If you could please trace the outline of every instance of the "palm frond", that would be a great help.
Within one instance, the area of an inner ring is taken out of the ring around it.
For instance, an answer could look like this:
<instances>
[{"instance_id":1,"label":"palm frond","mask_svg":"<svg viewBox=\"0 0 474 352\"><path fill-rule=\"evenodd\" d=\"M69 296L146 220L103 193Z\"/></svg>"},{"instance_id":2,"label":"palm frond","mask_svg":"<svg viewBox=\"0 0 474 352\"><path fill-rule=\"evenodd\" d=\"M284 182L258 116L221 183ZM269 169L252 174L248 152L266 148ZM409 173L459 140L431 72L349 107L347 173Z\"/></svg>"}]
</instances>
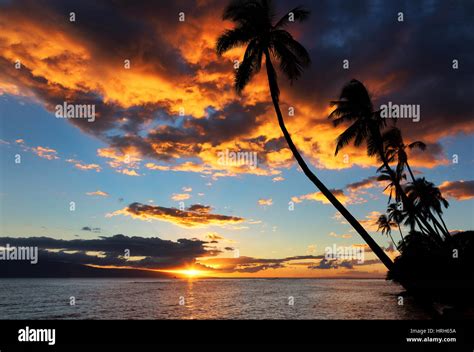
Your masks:
<instances>
[{"instance_id":1,"label":"palm frond","mask_svg":"<svg viewBox=\"0 0 474 352\"><path fill-rule=\"evenodd\" d=\"M339 151L349 144L356 137L359 132L359 126L355 123L354 123L338 136L336 140L336 144L335 155L337 155Z\"/></svg>"},{"instance_id":2,"label":"palm frond","mask_svg":"<svg viewBox=\"0 0 474 352\"><path fill-rule=\"evenodd\" d=\"M281 30L276 30L272 31L270 42L272 46L273 42L278 42L284 44L298 59L303 67L306 67L310 65L311 61L309 54L305 48L297 41L293 37L288 31L279 29Z\"/></svg>"},{"instance_id":3,"label":"palm frond","mask_svg":"<svg viewBox=\"0 0 474 352\"><path fill-rule=\"evenodd\" d=\"M252 38L252 34L247 28L241 27L237 27L230 30L226 30L218 39L216 43L216 51L219 56L231 49L237 47L244 45Z\"/></svg>"},{"instance_id":4,"label":"palm frond","mask_svg":"<svg viewBox=\"0 0 474 352\"><path fill-rule=\"evenodd\" d=\"M297 56L283 43L276 41L272 43L272 52L278 61L281 70L290 81L291 82L299 78L303 70L303 64Z\"/></svg>"},{"instance_id":5,"label":"palm frond","mask_svg":"<svg viewBox=\"0 0 474 352\"><path fill-rule=\"evenodd\" d=\"M235 88L238 93L241 93L242 91L249 82L253 76L260 68L260 61L262 57L262 49L260 48L256 39L253 39L249 44L247 48L242 62L237 70L235 77Z\"/></svg>"}]
</instances>

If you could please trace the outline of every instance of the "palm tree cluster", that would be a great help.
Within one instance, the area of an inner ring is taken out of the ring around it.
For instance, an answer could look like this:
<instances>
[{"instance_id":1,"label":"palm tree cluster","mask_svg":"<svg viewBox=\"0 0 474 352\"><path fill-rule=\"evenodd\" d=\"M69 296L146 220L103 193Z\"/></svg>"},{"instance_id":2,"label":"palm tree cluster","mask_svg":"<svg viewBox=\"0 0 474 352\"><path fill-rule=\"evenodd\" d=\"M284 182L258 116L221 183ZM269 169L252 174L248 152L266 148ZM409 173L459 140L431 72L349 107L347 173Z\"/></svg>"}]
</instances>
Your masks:
<instances>
[{"instance_id":1,"label":"palm tree cluster","mask_svg":"<svg viewBox=\"0 0 474 352\"><path fill-rule=\"evenodd\" d=\"M245 54L235 74L235 89L240 94L251 80L261 69L264 60L271 98L281 131L301 170L366 242L372 251L388 269L387 278L399 282L409 290L431 296L436 295L447 298L451 301L458 301L462 295L468 303L474 291L474 250L473 231L468 231L451 237L443 218L443 209L449 205L437 187L423 177L417 178L408 161L408 151L415 149L425 150L426 145L418 141L407 144L403 140L401 131L395 125L387 126L386 120L381 117L380 110L375 110L368 91L360 81L352 80L344 86L338 100L330 103L336 108L329 116L335 126L348 125L347 129L336 139L336 154L352 142L357 148L366 145L368 155L374 157L380 163L377 180L387 183L386 190L389 194L386 214L381 215L377 222L379 231L388 236L401 253L393 262L361 224L344 206L308 166L293 141L284 121L279 104L280 91L274 63L278 64L280 72L292 82L299 78L311 61L308 52L287 30L290 24L306 20L311 13L303 7L296 7L277 20L272 0L233 0L224 10L223 19L234 22L235 27L224 32L217 40L216 51L219 56L235 47L246 46ZM398 228L400 239L397 243L391 234L394 227ZM409 229L408 234L403 235L402 226ZM453 260L451 251L456 252L457 260ZM408 182L406 172L411 176ZM460 289L453 292L453 286Z\"/></svg>"},{"instance_id":2,"label":"palm tree cluster","mask_svg":"<svg viewBox=\"0 0 474 352\"><path fill-rule=\"evenodd\" d=\"M378 171L380 181L387 181L390 194L387 215L379 218L379 229L391 237L391 230L395 225L399 230L402 242L408 237L402 234L401 225L409 226L414 234L416 229L429 238L436 236L435 243L441 246L449 237L449 233L442 218L442 207L449 206L435 186L424 179L416 179L408 163L407 150L416 148L425 149L423 142L404 143L400 130L393 126L389 129L385 119L381 118L380 111L374 109L369 93L361 82L353 80L343 87L340 99L331 103L335 108L330 117L336 125L351 124L337 139L336 154L351 142L358 147L366 143L368 156L375 156L382 165ZM234 88L240 94L256 74L260 72L264 60L269 87L269 91L279 125L288 146L303 172L366 242L374 253L389 270L393 268L393 262L359 222L344 206L308 166L293 141L284 121L279 102L280 93L277 74L274 63L278 64L279 71L292 82L299 78L304 70L311 62L308 52L290 33L287 29L292 23L305 21L311 13L301 5L294 8L280 18L276 17L272 0L232 0L224 10L223 19L234 23L234 28L226 30L217 40L216 51L219 56L234 48L244 46L246 50L235 74ZM413 182L402 183L406 180L405 169L409 172ZM390 166L396 162L396 169ZM390 203L393 197L396 203Z\"/></svg>"},{"instance_id":3,"label":"palm tree cluster","mask_svg":"<svg viewBox=\"0 0 474 352\"><path fill-rule=\"evenodd\" d=\"M405 241L401 227L408 226L412 235L417 233L426 236L436 244L442 246L448 242L451 236L442 216L443 208L447 208L450 204L443 197L440 190L431 182L422 177L417 179L409 163L407 150L419 149L425 151L426 145L419 140L405 145L401 130L396 127L396 122L391 126L387 126L386 119L382 118L379 110L375 110L369 94L365 86L359 81L353 79L343 87L339 100L330 103L335 108L329 116L335 127L344 124L350 125L337 137L335 154L351 143L358 148L365 143L368 155L376 158L382 164L377 170L378 176L377 180L381 182L388 182L385 191L389 192L388 203L386 214L380 216L377 220L378 230L390 237L394 245L398 247L391 235L392 228L397 227L400 234L400 244ZM407 183L406 170L411 178Z\"/></svg>"}]
</instances>

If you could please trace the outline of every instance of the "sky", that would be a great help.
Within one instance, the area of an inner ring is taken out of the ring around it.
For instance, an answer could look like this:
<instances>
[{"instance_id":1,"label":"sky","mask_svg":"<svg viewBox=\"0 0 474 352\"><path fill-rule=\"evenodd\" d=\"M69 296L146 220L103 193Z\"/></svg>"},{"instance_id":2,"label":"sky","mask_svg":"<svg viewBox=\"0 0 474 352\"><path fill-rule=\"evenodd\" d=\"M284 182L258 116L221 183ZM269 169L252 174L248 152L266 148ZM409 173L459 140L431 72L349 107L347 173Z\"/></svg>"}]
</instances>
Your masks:
<instances>
[{"instance_id":1,"label":"sky","mask_svg":"<svg viewBox=\"0 0 474 352\"><path fill-rule=\"evenodd\" d=\"M297 167L278 127L264 72L257 75L239 97L233 88L234 62L242 58L244 48L233 49L219 58L214 51L217 37L234 24L221 20L225 1L203 0L163 2L44 1L19 1L0 1L0 197L1 235L5 242L40 245L46 257L99 266L136 267L157 270L197 270L213 276L246 277L384 277L385 270L359 237ZM437 185L451 204L444 214L450 231L473 229L473 208L474 202L472 96L474 82L473 25L474 2L466 1L302 1L296 4L290 1L275 1L278 19L300 3L312 12L307 22L291 24L288 29L309 52L312 62L301 78L291 84L280 75L281 106L287 126L296 144L315 173L361 223L393 259L397 254L388 238L378 233L374 221L386 208L385 184L375 181L377 161L367 156L364 148L348 147L335 157L335 140L345 127L334 127L328 117L332 109L328 102L337 99L344 84L355 78L366 84L375 106L389 103L420 105L420 121L402 120L397 122L407 143L422 139L428 150L410 152L410 165L419 174ZM352 261L329 263L323 259L326 246L363 247L367 256L363 264ZM95 107L95 120L56 118L56 105L87 104ZM222 152L247 152L257 156L257 166L222 163ZM123 259L124 249L129 249L131 258Z\"/></svg>"}]
</instances>

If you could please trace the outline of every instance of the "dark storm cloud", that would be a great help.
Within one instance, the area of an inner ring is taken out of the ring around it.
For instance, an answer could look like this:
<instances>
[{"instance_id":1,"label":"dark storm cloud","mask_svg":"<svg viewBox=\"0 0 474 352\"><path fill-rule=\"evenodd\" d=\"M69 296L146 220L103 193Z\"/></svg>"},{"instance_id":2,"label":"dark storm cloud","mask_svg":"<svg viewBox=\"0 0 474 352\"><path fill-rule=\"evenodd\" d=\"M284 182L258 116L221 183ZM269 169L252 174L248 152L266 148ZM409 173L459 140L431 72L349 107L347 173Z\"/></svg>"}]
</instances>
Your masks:
<instances>
[{"instance_id":1,"label":"dark storm cloud","mask_svg":"<svg viewBox=\"0 0 474 352\"><path fill-rule=\"evenodd\" d=\"M253 106L243 106L239 103L231 103L222 110L216 111L209 108L207 117L202 119L197 119L190 117L185 118L179 127L169 126L163 126L148 135L150 142L169 142L190 144L199 143L209 143L216 145L224 141L228 141L248 133L258 127L257 117L265 112L265 108L269 105L266 103L259 103Z\"/></svg>"},{"instance_id":2,"label":"dark storm cloud","mask_svg":"<svg viewBox=\"0 0 474 352\"><path fill-rule=\"evenodd\" d=\"M207 242L198 240L179 239L175 242L161 239L157 237L149 238L134 236L115 235L111 237L101 237L97 239L86 239L63 240L44 237L16 238L6 237L0 238L0 245L21 246L37 246L40 251L39 260L58 261L81 264L128 266L157 269L172 268L194 263L195 258L201 256L215 256L221 251L207 248ZM127 250L131 257L146 257L142 259L127 261L125 256ZM99 256L86 254L88 252L102 252ZM60 251L47 251L53 249Z\"/></svg>"},{"instance_id":3,"label":"dark storm cloud","mask_svg":"<svg viewBox=\"0 0 474 352\"><path fill-rule=\"evenodd\" d=\"M362 188L369 188L373 187L373 185L377 183L377 180L378 176L371 176L360 181L354 182L347 185L346 184L346 188L352 191L356 191Z\"/></svg>"},{"instance_id":4,"label":"dark storm cloud","mask_svg":"<svg viewBox=\"0 0 474 352\"><path fill-rule=\"evenodd\" d=\"M471 48L474 41L474 25L471 18L474 11L474 2L470 1L318 1L305 4L312 10L311 20L302 25L300 40L308 47L312 60L312 67L289 92L293 97L326 105L337 97L343 85L351 79L356 78L365 83L376 95L376 106L390 101L398 103L421 105L421 121L417 123L406 121L401 122L405 134L411 139L438 136L447 132L472 131L473 110L469 98L474 90L474 53ZM452 59L458 59L460 63L458 71L452 69ZM344 59L349 59L350 69L344 71L342 64ZM398 12L404 12L404 23L397 22ZM290 1L285 1L286 7L290 7Z\"/></svg>"},{"instance_id":5,"label":"dark storm cloud","mask_svg":"<svg viewBox=\"0 0 474 352\"><path fill-rule=\"evenodd\" d=\"M33 20L49 22L49 26L62 29L73 34L78 39L89 44L89 48L94 48L94 56L112 59L110 64L122 67L124 58L140 62L147 62L153 71L178 78L182 75L194 73L193 67L187 64L180 54L178 50L169 45L159 30L159 25L172 29L180 24L176 19L179 12L177 4L158 2L151 7L144 2L136 2L132 4L122 1L107 2L103 1L66 1L56 0L46 2L46 5L31 1L15 1L13 7L20 11L29 11ZM71 11L75 13L76 19L73 23L68 22ZM148 16L148 21L143 20L144 15ZM192 8L193 4L189 3L188 7Z\"/></svg>"}]
</instances>

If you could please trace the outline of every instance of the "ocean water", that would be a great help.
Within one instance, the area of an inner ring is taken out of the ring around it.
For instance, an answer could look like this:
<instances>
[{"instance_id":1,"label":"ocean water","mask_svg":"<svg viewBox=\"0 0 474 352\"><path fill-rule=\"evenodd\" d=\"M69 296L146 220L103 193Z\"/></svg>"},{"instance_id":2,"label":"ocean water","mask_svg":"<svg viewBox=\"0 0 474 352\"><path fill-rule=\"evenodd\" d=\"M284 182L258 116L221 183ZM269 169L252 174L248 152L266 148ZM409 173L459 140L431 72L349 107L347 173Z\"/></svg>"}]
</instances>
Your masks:
<instances>
[{"instance_id":1,"label":"ocean water","mask_svg":"<svg viewBox=\"0 0 474 352\"><path fill-rule=\"evenodd\" d=\"M328 279L196 279L189 280L146 279L0 279L0 319L427 319L431 317L407 297L403 297L403 305L399 305L399 297L402 290L400 286L384 280ZM70 305L71 296L75 298L75 305Z\"/></svg>"}]
</instances>

